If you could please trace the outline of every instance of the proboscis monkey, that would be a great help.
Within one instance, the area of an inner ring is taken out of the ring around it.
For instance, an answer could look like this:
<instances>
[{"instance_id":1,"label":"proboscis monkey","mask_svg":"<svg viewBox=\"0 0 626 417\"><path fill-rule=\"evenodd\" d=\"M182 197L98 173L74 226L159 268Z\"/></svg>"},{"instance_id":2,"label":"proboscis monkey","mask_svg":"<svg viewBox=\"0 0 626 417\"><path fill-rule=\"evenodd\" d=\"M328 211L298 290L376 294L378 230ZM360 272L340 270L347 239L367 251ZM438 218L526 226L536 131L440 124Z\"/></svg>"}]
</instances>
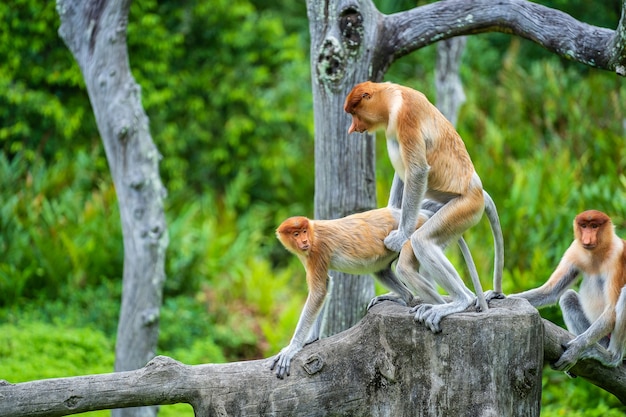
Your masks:
<instances>
[{"instance_id":1,"label":"proboscis monkey","mask_svg":"<svg viewBox=\"0 0 626 417\"><path fill-rule=\"evenodd\" d=\"M564 353L553 366L558 370L568 371L579 359L594 358L604 365L614 367L622 362L626 341L626 242L615 234L613 223L607 214L594 210L589 210L576 215L573 225L575 239L566 251L557 267L545 284L538 288L512 295L511 297L526 298L535 308L559 302L567 329L577 336L569 342ZM574 285L582 275L579 293L569 288ZM595 347L596 341L608 349L610 356Z\"/></svg>"},{"instance_id":2,"label":"proboscis monkey","mask_svg":"<svg viewBox=\"0 0 626 417\"><path fill-rule=\"evenodd\" d=\"M376 297L370 303L368 308L382 300L391 300L407 305L413 298L411 291L397 278L391 268L392 262L398 257L397 253L390 250L384 245L384 239L392 230L398 227L401 211L390 206L331 220L311 220L305 217L292 217L286 220L277 228L276 235L282 244L299 258L306 270L306 277L309 293L291 341L272 361L271 369L276 368L276 374L280 379L289 374L291 359L310 340L315 340L318 335L310 333L317 330L313 325L321 310L327 291L327 277L330 269L348 273L361 274L373 274L383 284L395 294ZM428 302L436 304L445 302L428 279L411 282L409 277L407 285L415 289L419 296ZM463 239L458 240L468 268L478 286L476 290L481 291L475 266ZM441 205L427 203L421 211L414 228L419 228ZM407 262L411 262L413 252L409 242L401 249Z\"/></svg>"},{"instance_id":3,"label":"proboscis monkey","mask_svg":"<svg viewBox=\"0 0 626 417\"><path fill-rule=\"evenodd\" d=\"M401 194L401 218L399 228L391 232L384 242L390 250L398 251L406 241L410 239L417 263L427 275L433 277L453 298L452 302L441 305L422 304L412 310L416 320L422 322L434 332L440 331L440 322L445 316L463 311L473 303L474 297L471 291L465 286L458 273L444 254L442 248L478 222L482 216L483 210L487 212L495 239L501 243L501 229L493 200L485 197L480 179L475 170L463 141L452 125L423 94L410 88L391 83L364 82L355 86L345 99L344 110L352 116L352 123L347 133L384 130L386 134L388 152L396 173L392 193ZM413 226L425 197L444 205L417 232L413 233ZM501 297L501 273L503 262L503 250L496 249L494 279L494 289L490 298ZM390 200L399 201L400 197L391 195ZM404 183L403 187L397 185L400 181Z\"/></svg>"}]
</instances>

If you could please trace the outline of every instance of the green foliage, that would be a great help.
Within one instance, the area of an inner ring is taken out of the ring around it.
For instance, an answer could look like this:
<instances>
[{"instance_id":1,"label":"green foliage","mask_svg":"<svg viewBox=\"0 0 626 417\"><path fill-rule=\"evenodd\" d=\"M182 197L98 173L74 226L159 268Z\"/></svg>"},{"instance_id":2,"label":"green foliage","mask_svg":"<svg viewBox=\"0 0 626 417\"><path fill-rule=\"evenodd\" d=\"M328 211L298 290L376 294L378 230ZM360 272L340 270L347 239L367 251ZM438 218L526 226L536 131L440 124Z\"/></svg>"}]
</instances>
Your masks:
<instances>
[{"instance_id":1,"label":"green foliage","mask_svg":"<svg viewBox=\"0 0 626 417\"><path fill-rule=\"evenodd\" d=\"M614 396L580 378L572 379L567 377L564 373L546 369L543 378L542 408L541 417L623 417L626 413L626 407Z\"/></svg>"},{"instance_id":2,"label":"green foliage","mask_svg":"<svg viewBox=\"0 0 626 417\"><path fill-rule=\"evenodd\" d=\"M39 152L49 157L82 138L82 144L97 143L98 138L95 132L95 120L90 108L87 96L84 92L84 83L78 67L72 64L73 60L70 52L55 33L59 24L54 2L37 3L31 0L17 0L10 3L1 3L0 8L0 19L3 23L3 30L0 34L0 151L9 157L19 152L29 161Z\"/></svg>"},{"instance_id":3,"label":"green foliage","mask_svg":"<svg viewBox=\"0 0 626 417\"><path fill-rule=\"evenodd\" d=\"M2 378L13 383L64 376L85 375L85 369L89 369L96 373L110 372L113 367L114 355L112 342L102 333L90 328L68 328L61 332L54 326L39 322L20 321L19 324L0 324L0 368L2 372Z\"/></svg>"},{"instance_id":4,"label":"green foliage","mask_svg":"<svg viewBox=\"0 0 626 417\"><path fill-rule=\"evenodd\" d=\"M40 158L35 158L31 163L19 154L9 161L5 154L0 154L0 214L0 252L4 253L0 260L0 305L16 301L23 297L39 296L56 297L64 284L78 289L99 283L104 279L120 276L122 256L120 222L113 187L93 170L94 162L103 161L95 148L90 154L80 149L72 158L58 156L53 163L48 164Z\"/></svg>"},{"instance_id":5,"label":"green foliage","mask_svg":"<svg viewBox=\"0 0 626 417\"><path fill-rule=\"evenodd\" d=\"M258 10L248 0L174 3L162 3L146 0L132 3L129 27L129 47L134 73L143 90L143 103L151 120L151 127L158 147L167 157L161 165L167 188L172 192L184 190L225 192L233 183L241 191L236 200L238 211L245 211L253 201L290 203L295 189L302 197L312 192L312 163L302 164L312 152L312 130L310 80L304 46L298 35L286 33L280 16L272 9ZM142 36L147 30L152 36Z\"/></svg>"}]
</instances>

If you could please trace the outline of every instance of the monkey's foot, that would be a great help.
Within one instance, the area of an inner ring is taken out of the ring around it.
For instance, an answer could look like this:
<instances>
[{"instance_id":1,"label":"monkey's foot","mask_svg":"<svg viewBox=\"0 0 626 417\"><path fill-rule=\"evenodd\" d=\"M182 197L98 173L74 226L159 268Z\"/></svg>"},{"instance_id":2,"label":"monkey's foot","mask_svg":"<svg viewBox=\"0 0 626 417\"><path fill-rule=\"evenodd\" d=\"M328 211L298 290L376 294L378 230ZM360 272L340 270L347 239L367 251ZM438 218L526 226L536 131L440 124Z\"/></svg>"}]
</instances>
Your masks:
<instances>
[{"instance_id":1,"label":"monkey's foot","mask_svg":"<svg viewBox=\"0 0 626 417\"><path fill-rule=\"evenodd\" d=\"M498 292L491 290L489 290L484 293L485 299L488 302L493 299L505 299L506 297L506 295L504 293Z\"/></svg>"},{"instance_id":2,"label":"monkey's foot","mask_svg":"<svg viewBox=\"0 0 626 417\"><path fill-rule=\"evenodd\" d=\"M404 244L409 238L403 234L400 230L393 230L384 240L384 245L390 250L395 252L399 252Z\"/></svg>"},{"instance_id":3,"label":"monkey's foot","mask_svg":"<svg viewBox=\"0 0 626 417\"><path fill-rule=\"evenodd\" d=\"M403 305L403 306L407 306L407 302L404 300L399 296L394 293L388 293L372 298L367 307L367 311L375 305L380 303L384 301L390 301Z\"/></svg>"},{"instance_id":4,"label":"monkey's foot","mask_svg":"<svg viewBox=\"0 0 626 417\"><path fill-rule=\"evenodd\" d=\"M469 307L475 302L472 298L471 300L455 301L450 303L437 305L427 304L422 304L417 306L410 310L410 312L415 314L414 319L429 328L433 333L437 333L441 332L440 323L443 318L449 315L465 311Z\"/></svg>"},{"instance_id":5,"label":"monkey's foot","mask_svg":"<svg viewBox=\"0 0 626 417\"><path fill-rule=\"evenodd\" d=\"M593 345L580 354L578 360L583 359L591 358L599 362L603 365L607 367L615 367L619 365L623 362L622 352L613 353L604 348L603 346L597 344Z\"/></svg>"}]
</instances>

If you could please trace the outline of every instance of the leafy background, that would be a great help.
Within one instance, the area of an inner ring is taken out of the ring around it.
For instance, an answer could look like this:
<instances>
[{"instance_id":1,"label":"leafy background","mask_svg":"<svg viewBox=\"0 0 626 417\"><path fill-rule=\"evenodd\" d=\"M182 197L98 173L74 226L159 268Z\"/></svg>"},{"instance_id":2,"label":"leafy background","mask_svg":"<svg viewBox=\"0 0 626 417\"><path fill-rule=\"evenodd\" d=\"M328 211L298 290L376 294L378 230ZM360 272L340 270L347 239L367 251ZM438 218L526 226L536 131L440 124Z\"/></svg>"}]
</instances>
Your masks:
<instances>
[{"instance_id":1,"label":"leafy background","mask_svg":"<svg viewBox=\"0 0 626 417\"><path fill-rule=\"evenodd\" d=\"M298 0L275 2L260 0L165 1L137 0L132 3L128 39L132 71L140 86L154 141L164 157L159 168L169 193L166 210L170 236L158 352L190 364L269 357L289 342L306 294L303 268L274 239L274 228L286 217L298 214L311 216L314 190L313 123L307 18L304 5ZM53 2L18 1L0 4L0 17L5 29L0 32L0 378L13 382L112 371L123 257L121 230L115 192L80 71L56 33L59 23ZM469 37L461 72L467 97L457 124L485 186L498 205L506 246L504 290L509 294L543 284L571 240L573 215L592 207L611 214L619 234L626 237L626 150L624 146L626 87L617 76L557 58L532 43L502 34L486 34ZM580 380L545 369L542 416L623 416L626 410L614 397ZM434 45L397 61L385 78L422 90L434 101ZM563 10L584 21L606 27L616 27L621 6L619 1L547 0L541 3ZM465 234L487 288L491 286L492 242L486 220ZM385 203L392 174L382 139L378 144L377 184L379 203ZM376 3L386 14L416 6L414 2L382 0ZM163 406L161 416L194 415L189 405ZM542 316L563 325L558 307L542 309ZM451 247L450 258L459 259Z\"/></svg>"}]
</instances>

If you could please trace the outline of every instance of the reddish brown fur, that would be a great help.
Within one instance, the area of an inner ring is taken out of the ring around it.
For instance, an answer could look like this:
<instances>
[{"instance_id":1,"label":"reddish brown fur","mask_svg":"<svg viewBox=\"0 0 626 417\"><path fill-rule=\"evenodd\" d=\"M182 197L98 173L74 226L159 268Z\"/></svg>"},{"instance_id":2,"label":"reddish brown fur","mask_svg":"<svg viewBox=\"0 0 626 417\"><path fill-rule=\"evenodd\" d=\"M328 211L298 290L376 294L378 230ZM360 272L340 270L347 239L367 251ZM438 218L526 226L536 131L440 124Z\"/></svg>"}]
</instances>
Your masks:
<instances>
[{"instance_id":1,"label":"reddish brown fur","mask_svg":"<svg viewBox=\"0 0 626 417\"><path fill-rule=\"evenodd\" d=\"M307 284L319 289L323 287L325 292L328 270L332 269L347 272L358 271L362 273L375 273L392 262L397 255L385 247L384 239L390 232L398 227L398 220L389 208L381 208L351 215L343 218L331 220L311 220L305 217L294 217L286 219L277 229L276 235L285 248L299 257L307 272ZM298 245L293 233L300 233L307 229L309 249L304 251ZM416 228L420 227L424 222L426 218L419 216Z\"/></svg>"},{"instance_id":2,"label":"reddish brown fur","mask_svg":"<svg viewBox=\"0 0 626 417\"><path fill-rule=\"evenodd\" d=\"M323 272L325 282L327 269L332 262L332 257L345 261L367 263L372 259L388 256L393 253L385 248L383 241L387 234L397 226L398 222L387 208L383 208L353 215L333 220L311 220L304 217L293 217L284 221L277 229L277 236L286 249L299 256L309 258L302 261L306 263L307 272L313 272L322 267L326 268ZM306 229L310 246L308 250L303 250L297 245L293 234L301 232ZM320 273L314 273L311 275L320 275Z\"/></svg>"},{"instance_id":3,"label":"reddish brown fur","mask_svg":"<svg viewBox=\"0 0 626 417\"><path fill-rule=\"evenodd\" d=\"M626 285L626 251L621 247L615 247L616 242L625 242L615 235L613 224L609 216L602 212L595 210L588 210L577 215L573 223L575 242L565 255L570 261L575 263L587 275L606 273L609 278L607 289L609 302L615 307L622 288ZM615 256L615 251L621 251L621 256Z\"/></svg>"},{"instance_id":4,"label":"reddish brown fur","mask_svg":"<svg viewBox=\"0 0 626 417\"><path fill-rule=\"evenodd\" d=\"M373 273L399 297L397 299L406 303L412 298L412 294L391 272L390 265L397 255L385 247L384 240L391 230L398 227L399 211L389 208L383 208L332 220L310 220L305 217L293 217L286 220L277 228L276 235L286 249L298 256L306 270L306 276L309 292L307 299L299 319L292 341L277 355L272 364L271 369L276 368L276 373L279 379L289 374L291 358L301 349L313 328L327 292L327 281L329 269L352 273ZM425 220L420 216L418 226Z\"/></svg>"},{"instance_id":5,"label":"reddish brown fur","mask_svg":"<svg viewBox=\"0 0 626 417\"><path fill-rule=\"evenodd\" d=\"M314 236L314 232L312 230L312 226L307 218L302 216L288 218L280 225L276 232L277 237L286 248L297 255L308 255L308 250L313 242L310 236Z\"/></svg>"},{"instance_id":6,"label":"reddish brown fur","mask_svg":"<svg viewBox=\"0 0 626 417\"><path fill-rule=\"evenodd\" d=\"M344 110L351 115L353 120L348 133L386 129L387 134L397 137L402 149L401 157L406 168L415 164L431 166L428 181L429 189L458 194L464 194L475 171L464 143L452 125L422 93L407 87L390 83L373 83L368 81L355 86L345 99ZM400 106L395 120L390 119L391 108L395 105Z\"/></svg>"}]
</instances>

